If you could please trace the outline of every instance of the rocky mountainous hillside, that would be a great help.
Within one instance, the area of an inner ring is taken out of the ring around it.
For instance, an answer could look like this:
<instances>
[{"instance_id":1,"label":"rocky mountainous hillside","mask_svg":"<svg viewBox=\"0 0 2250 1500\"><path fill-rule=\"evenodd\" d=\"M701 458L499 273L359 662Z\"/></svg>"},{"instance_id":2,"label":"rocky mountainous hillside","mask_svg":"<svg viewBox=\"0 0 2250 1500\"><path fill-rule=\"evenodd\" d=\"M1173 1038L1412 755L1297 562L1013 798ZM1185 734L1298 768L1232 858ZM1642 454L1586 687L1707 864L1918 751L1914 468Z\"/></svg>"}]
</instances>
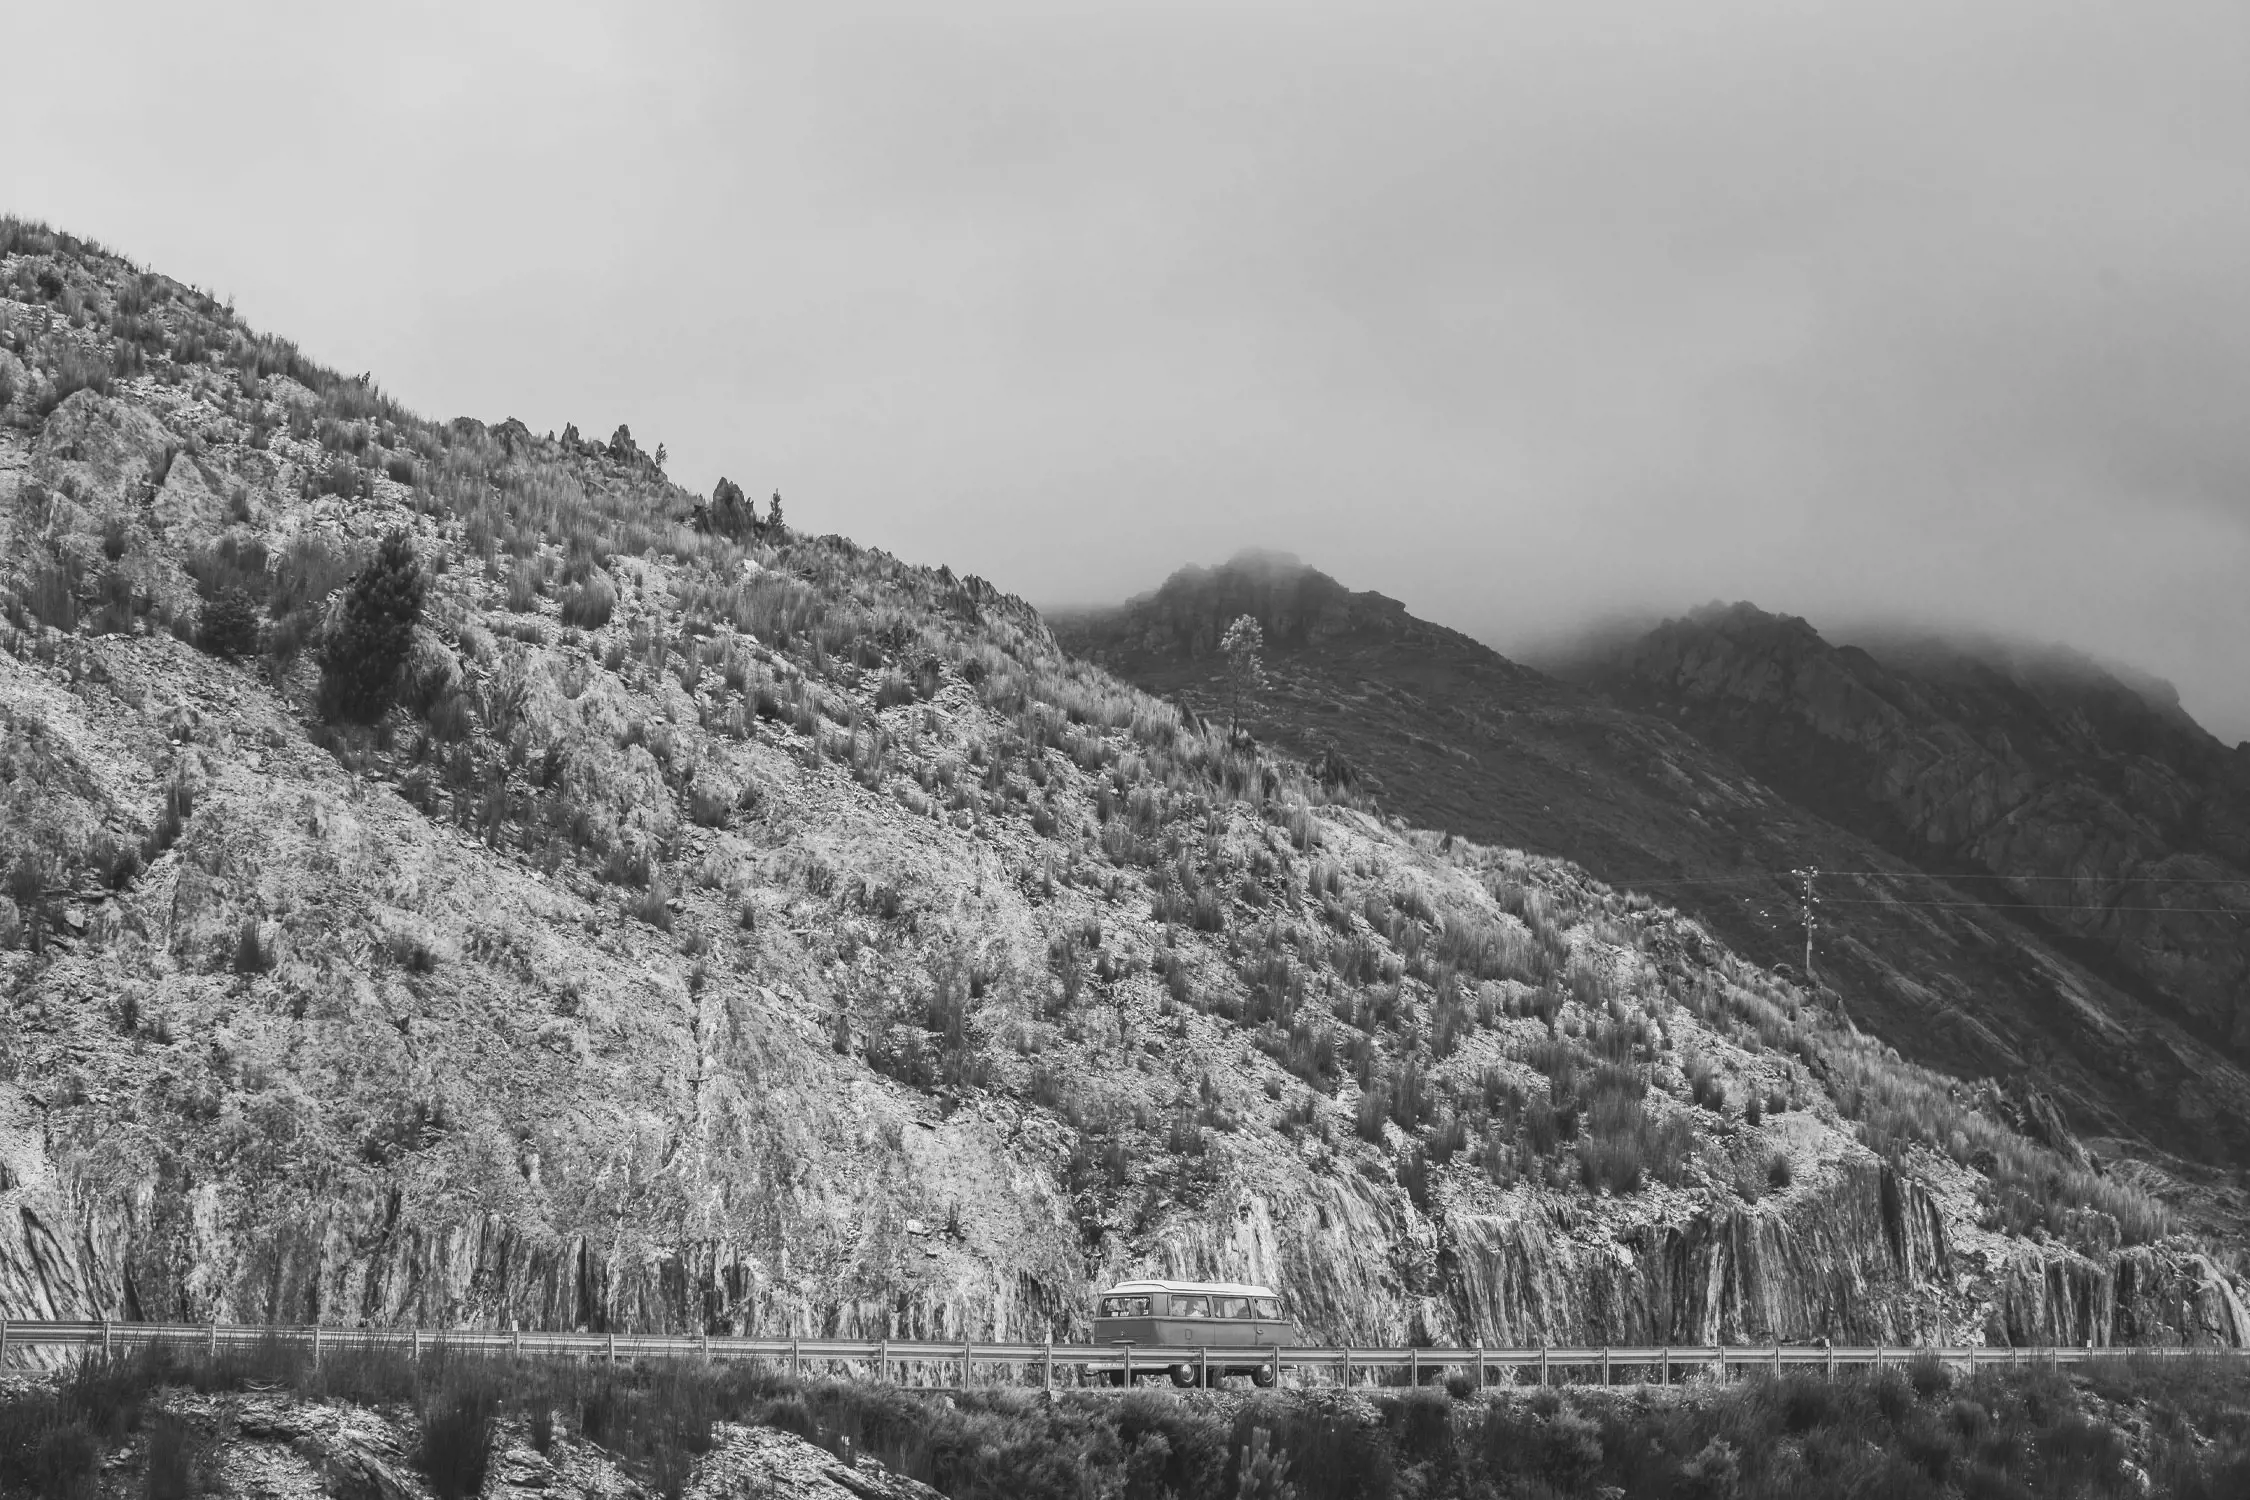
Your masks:
<instances>
[{"instance_id":1,"label":"rocky mountainous hillside","mask_svg":"<svg viewBox=\"0 0 2250 1500\"><path fill-rule=\"evenodd\" d=\"M2130 685L2081 657L1899 637L1865 648L1831 645L1806 623L1735 604L1669 622L1614 655L1588 664L1587 676L1620 699L1670 718L1802 805L1987 898L1995 907L2032 913L2019 919L2236 1058L2250 1057L2250 743L2227 748L2188 717L2165 684Z\"/></svg>"},{"instance_id":2,"label":"rocky mountainous hillside","mask_svg":"<svg viewBox=\"0 0 2250 1500\"><path fill-rule=\"evenodd\" d=\"M1947 1077L1850 1028L1828 996L1753 960L1726 929L1598 878L1660 816L1722 857L1784 805L1679 737L1625 742L1649 788L1589 830L1578 862L1440 831L1407 774L1357 787L1343 765L1241 740L1067 652L1035 610L983 582L791 527L726 483L706 502L673 486L622 426L610 442L413 414L177 283L65 234L0 220L0 1092L0 1313L15 1315L1059 1338L1083 1333L1090 1289L1127 1272L1267 1279L1311 1338L1444 1341L1974 1338L2245 1341L2236 1254L2177 1175L2111 1147L2090 1159L2039 1098ZM1521 708L1471 698L1413 753L1476 777L1478 714L1554 723L1543 782L1513 795L1568 833L1558 789L1582 783L1555 686L1434 631L1428 667L1352 693L1391 706L1462 683L1513 683ZM2183 1093L2218 1065L2181 1042ZM1337 606L1308 598L1307 640Z\"/></svg>"},{"instance_id":3,"label":"rocky mountainous hillside","mask_svg":"<svg viewBox=\"0 0 2250 1500\"><path fill-rule=\"evenodd\" d=\"M2225 751L2181 714L2079 664L2030 664L2010 678L1951 647L1900 641L1887 654L1924 674L1915 687L1860 652L1831 649L1800 621L1777 621L1745 606L1665 627L1563 681L1525 668L1376 594L1358 594L1293 560L1255 554L1217 569L1188 569L1120 609L1056 617L1062 640L1140 686L1218 714L1227 698L1217 633L1245 611L1265 622L1269 676L1249 710L1255 731L1306 756L1334 746L1389 806L1422 825L1575 859L1597 877L1674 901L1743 952L1790 972L1803 962L1799 867L1836 871L1820 881L1817 975L1856 1021L1932 1067L2035 1083L2097 1153L2162 1165L2219 1225L2246 1220L2236 1173L2250 1158L2250 1121L2228 995L2240 997L2249 885L2222 881L2238 864L2241 750ZM1993 878L2003 867L2032 878L2015 885ZM2134 873L2195 881L2134 883Z\"/></svg>"}]
</instances>

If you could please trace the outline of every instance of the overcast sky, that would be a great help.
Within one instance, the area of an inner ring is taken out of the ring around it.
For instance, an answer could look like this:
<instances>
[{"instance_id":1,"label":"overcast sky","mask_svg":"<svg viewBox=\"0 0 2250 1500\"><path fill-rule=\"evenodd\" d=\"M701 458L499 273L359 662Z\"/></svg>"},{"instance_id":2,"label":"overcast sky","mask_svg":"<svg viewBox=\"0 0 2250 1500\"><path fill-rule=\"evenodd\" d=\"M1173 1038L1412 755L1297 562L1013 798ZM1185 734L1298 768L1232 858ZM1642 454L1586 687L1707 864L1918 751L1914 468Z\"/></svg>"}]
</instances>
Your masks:
<instances>
[{"instance_id":1,"label":"overcast sky","mask_svg":"<svg viewBox=\"0 0 2250 1500\"><path fill-rule=\"evenodd\" d=\"M2058 639L2171 677L2191 710L2230 740L2250 736L2250 17L2243 0L1809 0L1341 6L1314 3L801 5L118 5L76 0L10 14L0 200L234 299L240 312L424 411L607 434L621 420L701 492L721 474L786 497L791 522L987 576L1042 603L1112 600L1250 544L1288 548L1345 580L1518 651L1604 613L1746 598L1826 624L1886 615Z\"/></svg>"}]
</instances>

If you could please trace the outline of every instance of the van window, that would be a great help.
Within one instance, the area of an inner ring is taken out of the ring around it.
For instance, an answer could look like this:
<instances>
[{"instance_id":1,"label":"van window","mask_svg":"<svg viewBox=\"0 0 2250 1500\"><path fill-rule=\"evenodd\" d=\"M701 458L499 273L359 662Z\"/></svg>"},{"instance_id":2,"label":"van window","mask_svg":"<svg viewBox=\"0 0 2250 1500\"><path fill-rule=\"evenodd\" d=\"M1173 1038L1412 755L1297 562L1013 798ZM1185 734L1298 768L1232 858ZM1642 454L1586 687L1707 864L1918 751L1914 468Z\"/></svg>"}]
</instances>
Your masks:
<instances>
[{"instance_id":1,"label":"van window","mask_svg":"<svg viewBox=\"0 0 2250 1500\"><path fill-rule=\"evenodd\" d=\"M1217 1297L1213 1299L1218 1309L1217 1315L1224 1318L1241 1319L1251 1317L1250 1299L1239 1297Z\"/></svg>"},{"instance_id":2,"label":"van window","mask_svg":"<svg viewBox=\"0 0 2250 1500\"><path fill-rule=\"evenodd\" d=\"M1100 1304L1099 1317L1144 1317L1150 1314L1151 1299L1147 1294L1104 1297Z\"/></svg>"},{"instance_id":3,"label":"van window","mask_svg":"<svg viewBox=\"0 0 2250 1500\"><path fill-rule=\"evenodd\" d=\"M1175 1294L1170 1299L1171 1314L1176 1317L1193 1318L1207 1318L1211 1316L1211 1299L1200 1295L1186 1296Z\"/></svg>"},{"instance_id":4,"label":"van window","mask_svg":"<svg viewBox=\"0 0 2250 1500\"><path fill-rule=\"evenodd\" d=\"M1279 1320L1282 1316L1278 1299L1261 1297L1252 1299L1255 1317L1268 1320Z\"/></svg>"}]
</instances>

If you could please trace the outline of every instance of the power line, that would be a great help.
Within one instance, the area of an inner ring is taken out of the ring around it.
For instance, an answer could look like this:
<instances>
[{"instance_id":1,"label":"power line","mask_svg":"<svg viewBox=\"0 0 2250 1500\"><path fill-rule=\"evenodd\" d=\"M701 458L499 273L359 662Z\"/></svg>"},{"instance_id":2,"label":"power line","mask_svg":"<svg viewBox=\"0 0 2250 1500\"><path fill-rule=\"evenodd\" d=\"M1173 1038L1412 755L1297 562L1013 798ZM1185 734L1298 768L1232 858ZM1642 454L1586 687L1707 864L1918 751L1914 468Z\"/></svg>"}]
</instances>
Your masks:
<instances>
[{"instance_id":1,"label":"power line","mask_svg":"<svg viewBox=\"0 0 2250 1500\"><path fill-rule=\"evenodd\" d=\"M1822 870L1822 876L1890 879L1895 880L1915 879L1954 882L1975 880L2004 881L2092 882L2095 876L2016 874L1986 872L1954 874L1916 870ZM1650 879L1612 879L1604 882L1618 888L1642 888L1794 882L1802 877L1799 870L1773 870L1738 876L1688 877L1665 877ZM2109 882L2122 885L2237 885L2250 887L2250 876L2222 877L2124 876Z\"/></svg>"},{"instance_id":2,"label":"power line","mask_svg":"<svg viewBox=\"0 0 2250 1500\"><path fill-rule=\"evenodd\" d=\"M2028 902L1952 901L1900 898L1823 898L1830 905L1875 905L1992 910L2031 910L2096 913L2199 914L2220 914L2250 917L2250 907L2111 906L2088 904L2074 905Z\"/></svg>"}]
</instances>

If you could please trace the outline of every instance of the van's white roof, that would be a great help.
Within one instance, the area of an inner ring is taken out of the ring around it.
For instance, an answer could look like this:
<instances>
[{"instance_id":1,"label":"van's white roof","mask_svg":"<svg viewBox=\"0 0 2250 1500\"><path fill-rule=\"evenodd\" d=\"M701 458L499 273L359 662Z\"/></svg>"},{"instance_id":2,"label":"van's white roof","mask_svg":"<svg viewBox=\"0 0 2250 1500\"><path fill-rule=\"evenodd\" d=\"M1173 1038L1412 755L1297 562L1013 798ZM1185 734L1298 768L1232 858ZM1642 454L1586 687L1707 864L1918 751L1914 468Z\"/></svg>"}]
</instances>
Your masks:
<instances>
[{"instance_id":1,"label":"van's white roof","mask_svg":"<svg viewBox=\"0 0 2250 1500\"><path fill-rule=\"evenodd\" d=\"M1120 1282L1100 1295L1104 1296L1159 1291L1164 1292L1274 1298L1276 1294L1268 1287L1251 1284L1144 1279Z\"/></svg>"}]
</instances>

